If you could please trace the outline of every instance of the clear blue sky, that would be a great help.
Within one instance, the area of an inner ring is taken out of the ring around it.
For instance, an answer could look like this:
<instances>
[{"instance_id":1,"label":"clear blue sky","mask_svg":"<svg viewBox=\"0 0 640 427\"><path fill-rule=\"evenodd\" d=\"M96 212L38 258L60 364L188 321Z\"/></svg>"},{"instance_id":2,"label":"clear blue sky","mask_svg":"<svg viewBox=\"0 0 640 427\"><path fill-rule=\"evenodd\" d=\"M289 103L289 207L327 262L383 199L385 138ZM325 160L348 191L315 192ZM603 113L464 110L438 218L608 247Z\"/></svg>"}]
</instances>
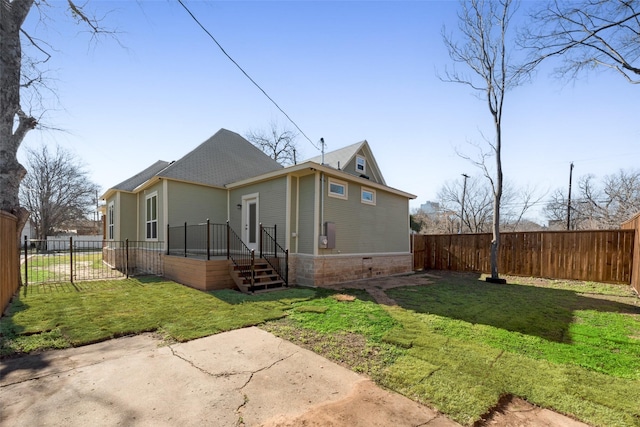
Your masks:
<instances>
[{"instance_id":1,"label":"clear blue sky","mask_svg":"<svg viewBox=\"0 0 640 427\"><path fill-rule=\"evenodd\" d=\"M433 199L446 181L461 180L461 174L478 175L480 171L456 154L456 150L473 153L466 141L482 142L480 131L492 136L490 116L486 106L468 87L442 82L436 74L452 64L441 39L442 26L455 31L457 2L431 1L210 2L185 0L187 6L230 54L294 120L314 143L323 137L329 151L367 139L389 186L418 195L411 208ZM233 65L176 1L91 1L88 7L99 16L109 11L103 23L119 31L118 42L108 38L95 43L63 13L65 2L52 0L47 26L40 25L34 9L25 26L56 48L48 64L60 104L50 103L45 123L65 131L31 131L18 154L24 161L24 148L56 143L75 153L86 165L94 181L106 190L158 160L175 161L223 127L244 135L249 129L267 129L271 120L287 121L262 93ZM550 77L551 63L529 83L508 93L505 105L503 159L505 178L517 186L535 186L542 191L568 186L569 162L575 162L574 179L591 172L599 177L638 166L640 122L637 118L638 87L609 72L593 73L571 83ZM320 154L302 135L299 139L299 160ZM522 12L534 3L524 2Z\"/></svg>"}]
</instances>

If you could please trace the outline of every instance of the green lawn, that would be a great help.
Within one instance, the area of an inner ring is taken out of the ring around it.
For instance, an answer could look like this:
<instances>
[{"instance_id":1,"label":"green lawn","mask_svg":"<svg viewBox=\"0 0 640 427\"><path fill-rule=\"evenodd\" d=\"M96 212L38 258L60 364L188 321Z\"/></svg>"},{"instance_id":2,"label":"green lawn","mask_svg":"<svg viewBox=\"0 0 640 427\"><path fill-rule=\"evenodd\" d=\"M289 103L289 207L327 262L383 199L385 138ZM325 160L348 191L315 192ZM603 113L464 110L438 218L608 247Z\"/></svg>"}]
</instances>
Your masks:
<instances>
[{"instance_id":1,"label":"green lawn","mask_svg":"<svg viewBox=\"0 0 640 427\"><path fill-rule=\"evenodd\" d=\"M160 279L135 279L23 287L19 297L10 307L9 315L0 319L0 356L84 344L142 331L156 331L169 340L183 341L254 324L373 378L378 383L436 408L462 424L471 425L496 405L501 396L512 394L597 426L640 426L640 306L627 287L579 282L543 282L544 286L532 286L533 280L519 279L520 284L497 285L484 282L471 275L446 275L429 286L409 286L386 291L398 306L378 306L365 291L351 290L338 294L332 291L297 288L252 296L230 291L204 293Z\"/></svg>"}]
</instances>

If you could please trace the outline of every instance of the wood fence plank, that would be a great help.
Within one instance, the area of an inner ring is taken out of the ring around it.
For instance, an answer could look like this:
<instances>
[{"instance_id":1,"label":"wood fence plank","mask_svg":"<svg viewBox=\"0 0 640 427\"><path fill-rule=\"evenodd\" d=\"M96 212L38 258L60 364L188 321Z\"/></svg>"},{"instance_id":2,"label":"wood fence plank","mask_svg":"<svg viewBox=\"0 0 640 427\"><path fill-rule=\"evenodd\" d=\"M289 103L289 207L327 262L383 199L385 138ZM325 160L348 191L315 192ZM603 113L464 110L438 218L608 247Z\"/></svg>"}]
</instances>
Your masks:
<instances>
[{"instance_id":1,"label":"wood fence plank","mask_svg":"<svg viewBox=\"0 0 640 427\"><path fill-rule=\"evenodd\" d=\"M499 254L499 272L503 274L563 279L584 280L617 283L633 283L634 273L634 253L638 253L638 238L634 229L619 230L568 231L540 232L509 232L501 233L501 246ZM490 247L492 235L488 233L474 233L476 234L414 235L414 264L425 269L436 269L490 273ZM423 257L418 264L416 260L419 247L423 252ZM640 216L637 221L640 226Z\"/></svg>"}]
</instances>

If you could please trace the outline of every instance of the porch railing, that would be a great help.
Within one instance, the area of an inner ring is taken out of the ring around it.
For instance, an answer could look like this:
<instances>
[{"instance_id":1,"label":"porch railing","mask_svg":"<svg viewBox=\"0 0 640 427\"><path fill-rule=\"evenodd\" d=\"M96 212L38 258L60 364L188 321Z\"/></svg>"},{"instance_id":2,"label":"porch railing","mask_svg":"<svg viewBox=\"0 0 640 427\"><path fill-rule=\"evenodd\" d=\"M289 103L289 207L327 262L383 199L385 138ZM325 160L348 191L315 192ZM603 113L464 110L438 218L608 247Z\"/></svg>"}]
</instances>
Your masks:
<instances>
[{"instance_id":1,"label":"porch railing","mask_svg":"<svg viewBox=\"0 0 640 427\"><path fill-rule=\"evenodd\" d=\"M210 260L212 256L227 256L228 245L227 242L227 224L219 224L211 223L208 219L205 223L189 225L185 222L183 226L172 227L167 224L167 255L203 258Z\"/></svg>"},{"instance_id":2,"label":"porch railing","mask_svg":"<svg viewBox=\"0 0 640 427\"><path fill-rule=\"evenodd\" d=\"M185 222L182 226L167 226L167 255L202 258L209 260L213 256L223 256L232 261L242 273L251 278L251 287L255 282L255 253L245 245L241 238L230 226L228 221L224 224L211 223L208 219L203 223L190 225ZM277 226L269 227L260 225L258 253L278 274L285 284L288 285L288 252L277 241Z\"/></svg>"},{"instance_id":3,"label":"porch railing","mask_svg":"<svg viewBox=\"0 0 640 427\"><path fill-rule=\"evenodd\" d=\"M242 240L230 226L227 221L227 258L231 260L237 268L241 277L249 278L249 291L253 293L255 282L255 251L248 248Z\"/></svg>"},{"instance_id":4,"label":"porch railing","mask_svg":"<svg viewBox=\"0 0 640 427\"><path fill-rule=\"evenodd\" d=\"M288 250L285 250L277 241L277 226L270 227L266 227L260 224L259 248L260 252L260 257L266 260L269 264L278 274L284 282L287 287L288 285Z\"/></svg>"}]
</instances>

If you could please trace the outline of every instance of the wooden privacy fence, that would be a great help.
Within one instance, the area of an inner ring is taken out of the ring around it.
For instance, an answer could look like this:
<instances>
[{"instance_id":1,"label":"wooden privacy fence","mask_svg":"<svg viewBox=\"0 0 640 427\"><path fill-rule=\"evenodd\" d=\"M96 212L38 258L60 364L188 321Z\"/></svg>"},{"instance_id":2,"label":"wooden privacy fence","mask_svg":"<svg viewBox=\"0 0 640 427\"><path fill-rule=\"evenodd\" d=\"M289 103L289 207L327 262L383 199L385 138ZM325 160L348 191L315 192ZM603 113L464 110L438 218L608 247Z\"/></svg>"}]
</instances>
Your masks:
<instances>
[{"instance_id":1,"label":"wooden privacy fence","mask_svg":"<svg viewBox=\"0 0 640 427\"><path fill-rule=\"evenodd\" d=\"M19 266L18 261L19 251L18 253L17 230L17 218L13 215L0 210L0 315L9 303L12 297L19 287L19 281L18 270Z\"/></svg>"},{"instance_id":2,"label":"wooden privacy fence","mask_svg":"<svg viewBox=\"0 0 640 427\"><path fill-rule=\"evenodd\" d=\"M639 213L621 225L621 229L634 231L635 229L633 255L633 265L630 284L639 295L640 293L640 213Z\"/></svg>"},{"instance_id":3,"label":"wooden privacy fence","mask_svg":"<svg viewBox=\"0 0 640 427\"><path fill-rule=\"evenodd\" d=\"M634 230L596 230L588 231L505 232L501 234L501 242L499 254L499 273L507 275L582 280L615 283L631 283L634 243ZM413 235L414 269L436 269L490 273L490 245L492 238L491 233L481 234L430 235Z\"/></svg>"}]
</instances>

